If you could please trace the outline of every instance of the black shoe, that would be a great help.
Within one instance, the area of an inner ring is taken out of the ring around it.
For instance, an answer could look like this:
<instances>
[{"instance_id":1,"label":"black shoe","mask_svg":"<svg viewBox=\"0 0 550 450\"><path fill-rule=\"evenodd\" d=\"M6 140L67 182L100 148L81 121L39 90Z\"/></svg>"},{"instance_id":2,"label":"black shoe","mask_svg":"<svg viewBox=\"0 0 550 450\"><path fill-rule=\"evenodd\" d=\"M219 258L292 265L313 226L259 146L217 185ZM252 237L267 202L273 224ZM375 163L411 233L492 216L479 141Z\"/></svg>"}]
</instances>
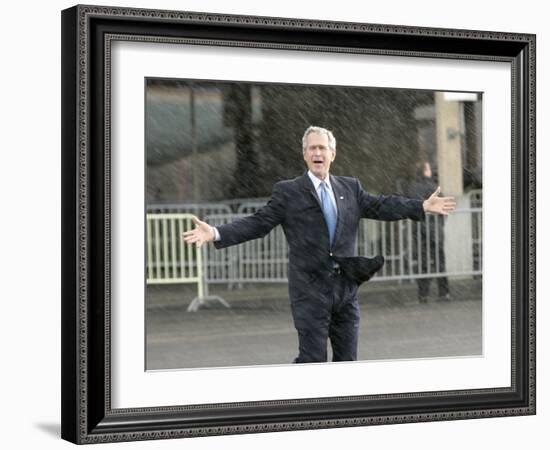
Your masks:
<instances>
[{"instance_id":1,"label":"black shoe","mask_svg":"<svg viewBox=\"0 0 550 450\"><path fill-rule=\"evenodd\" d=\"M418 298L419 303L424 304L428 303L428 298L426 297L419 297L419 300Z\"/></svg>"}]
</instances>

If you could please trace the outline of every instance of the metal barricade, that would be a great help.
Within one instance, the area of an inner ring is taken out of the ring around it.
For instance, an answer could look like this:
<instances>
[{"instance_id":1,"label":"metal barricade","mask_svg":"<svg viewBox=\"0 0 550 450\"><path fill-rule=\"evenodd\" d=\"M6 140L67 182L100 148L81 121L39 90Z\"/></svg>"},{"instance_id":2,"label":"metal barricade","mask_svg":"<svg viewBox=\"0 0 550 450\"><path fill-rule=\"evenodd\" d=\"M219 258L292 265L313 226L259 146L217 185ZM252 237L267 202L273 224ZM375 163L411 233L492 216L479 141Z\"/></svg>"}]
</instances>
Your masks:
<instances>
[{"instance_id":1,"label":"metal barricade","mask_svg":"<svg viewBox=\"0 0 550 450\"><path fill-rule=\"evenodd\" d=\"M238 272L238 246L233 246L223 249L218 250L212 245L204 246L203 254L206 262L205 269L205 278L206 284L219 283L228 283L231 289L234 283L240 283ZM218 226L229 223L245 215L229 213L231 214L213 215L206 216L205 221L212 226Z\"/></svg>"},{"instance_id":2,"label":"metal barricade","mask_svg":"<svg viewBox=\"0 0 550 450\"><path fill-rule=\"evenodd\" d=\"M230 205L222 202L217 203L177 203L151 204L147 205L147 214L193 214L200 218L201 220L208 215L213 214L231 214L232 212Z\"/></svg>"},{"instance_id":3,"label":"metal barricade","mask_svg":"<svg viewBox=\"0 0 550 450\"><path fill-rule=\"evenodd\" d=\"M360 225L358 239L358 254L364 256L383 255L386 261L380 272L373 277L372 281L402 280L443 276L468 276L481 275L482 229L482 212L481 208L455 210L449 218L437 215L427 215L424 222L416 222L408 220L393 222L384 222L365 219ZM456 243L447 240L459 240L460 252L447 248L456 247Z\"/></svg>"},{"instance_id":4,"label":"metal barricade","mask_svg":"<svg viewBox=\"0 0 550 450\"><path fill-rule=\"evenodd\" d=\"M147 285L158 284L178 284L197 283L197 295L188 307L188 311L196 311L200 305L209 300L215 300L228 307L230 306L222 297L208 295L208 289L204 279L203 251L195 246L185 244L182 238L182 233L193 228L192 218L194 214L174 213L166 213L162 214L146 214L146 221L146 281Z\"/></svg>"},{"instance_id":5,"label":"metal barricade","mask_svg":"<svg viewBox=\"0 0 550 450\"><path fill-rule=\"evenodd\" d=\"M365 256L383 255L386 261L381 271L373 277L372 281L408 280L446 276L480 276L482 272L482 208L457 209L447 218L435 215L427 215L425 222L416 222L408 220L389 222L362 220L358 229L357 254ZM251 282L279 283L287 281L288 257L288 248L282 228L278 226L265 237L217 251L212 244L203 246L201 251L182 242L180 233L193 228L190 214L168 214L147 214L147 283L160 283L198 282L199 287L198 298L208 298L208 284L227 283L229 287ZM239 207L240 214L227 213L205 215L204 220L213 226L226 224L255 212L266 203L260 202L249 202ZM227 305L223 299L212 297Z\"/></svg>"},{"instance_id":6,"label":"metal barricade","mask_svg":"<svg viewBox=\"0 0 550 450\"><path fill-rule=\"evenodd\" d=\"M481 270L482 268L482 226L481 213L477 216L472 216L472 248L474 265L476 269ZM468 202L472 210L481 208L483 200L481 188L480 189L472 190L468 193Z\"/></svg>"},{"instance_id":7,"label":"metal barricade","mask_svg":"<svg viewBox=\"0 0 550 450\"><path fill-rule=\"evenodd\" d=\"M181 237L182 232L193 227L191 220L194 215L188 214L181 214L168 213L164 214L147 214L146 227L147 249L147 256L146 279L148 284L181 283L198 283L198 296L203 295L202 262L202 254L193 246L185 245Z\"/></svg>"}]
</instances>

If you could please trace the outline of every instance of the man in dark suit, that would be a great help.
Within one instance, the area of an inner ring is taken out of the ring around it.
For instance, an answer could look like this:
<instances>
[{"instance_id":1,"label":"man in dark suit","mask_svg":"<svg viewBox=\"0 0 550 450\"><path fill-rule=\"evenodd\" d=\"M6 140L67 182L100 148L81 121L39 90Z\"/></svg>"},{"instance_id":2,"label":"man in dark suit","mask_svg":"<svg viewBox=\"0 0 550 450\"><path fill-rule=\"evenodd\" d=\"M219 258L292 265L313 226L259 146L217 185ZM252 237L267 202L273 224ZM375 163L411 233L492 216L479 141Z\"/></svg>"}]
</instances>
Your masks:
<instances>
[{"instance_id":1,"label":"man in dark suit","mask_svg":"<svg viewBox=\"0 0 550 450\"><path fill-rule=\"evenodd\" d=\"M383 264L382 257L366 258L353 256L360 218L366 218L390 221L404 219L423 220L426 212L446 215L456 207L453 199L438 197L439 189L424 201L397 196L378 196L367 193L356 178L329 175L329 169L336 156L336 141L331 131L318 127L308 127L303 138L303 156L309 171L298 178L275 183L270 201L255 214L215 228L195 218L196 229L182 233L185 241L199 246L213 240L216 248L223 248L264 236L277 225L282 225L289 247L288 285L292 313L299 340L299 352L294 363L327 362L327 342L330 338L334 361L356 361L360 313L357 298L357 290L360 283L369 279Z\"/></svg>"},{"instance_id":2,"label":"man in dark suit","mask_svg":"<svg viewBox=\"0 0 550 450\"><path fill-rule=\"evenodd\" d=\"M440 275L446 272L444 224L443 219L439 217L432 217L424 223L415 225L412 230L412 248L414 257L417 258L420 273L425 274L431 273ZM417 164L417 170L415 179L408 188L407 195L412 198L423 200L430 196L436 187L432 177L431 164L427 161L423 161ZM431 278L416 278L418 289L418 299L420 303L427 303L430 286ZM451 300L449 289L448 278L444 276L436 276L440 301L447 301Z\"/></svg>"}]
</instances>

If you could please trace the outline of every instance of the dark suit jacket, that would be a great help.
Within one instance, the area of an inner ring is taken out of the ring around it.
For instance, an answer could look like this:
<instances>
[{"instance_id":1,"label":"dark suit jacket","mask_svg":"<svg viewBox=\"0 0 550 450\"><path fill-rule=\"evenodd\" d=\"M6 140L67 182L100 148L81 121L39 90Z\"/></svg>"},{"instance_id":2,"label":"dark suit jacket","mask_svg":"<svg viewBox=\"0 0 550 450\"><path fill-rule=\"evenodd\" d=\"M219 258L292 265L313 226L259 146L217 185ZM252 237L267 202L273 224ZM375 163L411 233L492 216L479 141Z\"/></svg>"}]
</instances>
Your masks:
<instances>
[{"instance_id":1,"label":"dark suit jacket","mask_svg":"<svg viewBox=\"0 0 550 450\"><path fill-rule=\"evenodd\" d=\"M220 239L213 244L220 249L264 236L277 225L282 225L289 247L289 283L300 274L317 274L332 270L334 259L353 257L360 218L366 218L390 221L408 218L421 221L424 217L422 201L398 196L381 196L368 194L357 179L349 177L331 176L330 180L337 204L338 218L334 242L330 245L327 225L313 184L307 174L293 179L279 182L274 185L271 198L264 208L258 210L255 214L218 227ZM300 275L299 279L308 279Z\"/></svg>"}]
</instances>

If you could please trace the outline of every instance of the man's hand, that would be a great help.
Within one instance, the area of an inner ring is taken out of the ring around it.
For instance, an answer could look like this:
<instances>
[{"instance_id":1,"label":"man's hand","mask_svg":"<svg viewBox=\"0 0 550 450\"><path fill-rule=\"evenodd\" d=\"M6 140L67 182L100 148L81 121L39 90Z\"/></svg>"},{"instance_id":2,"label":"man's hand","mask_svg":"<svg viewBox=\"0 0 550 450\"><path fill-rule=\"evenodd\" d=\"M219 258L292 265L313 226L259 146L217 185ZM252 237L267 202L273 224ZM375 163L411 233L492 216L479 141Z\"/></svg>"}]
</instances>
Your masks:
<instances>
[{"instance_id":1,"label":"man's hand","mask_svg":"<svg viewBox=\"0 0 550 450\"><path fill-rule=\"evenodd\" d=\"M201 247L203 244L214 240L215 236L214 229L209 225L205 222L200 221L197 217L193 217L192 220L196 227L192 230L182 233L183 240L187 243L191 244L195 243L197 247Z\"/></svg>"},{"instance_id":2,"label":"man's hand","mask_svg":"<svg viewBox=\"0 0 550 450\"><path fill-rule=\"evenodd\" d=\"M456 203L454 197L439 197L441 189L439 185L435 192L427 199L423 203L423 207L425 212L438 214L446 216L455 209Z\"/></svg>"}]
</instances>

